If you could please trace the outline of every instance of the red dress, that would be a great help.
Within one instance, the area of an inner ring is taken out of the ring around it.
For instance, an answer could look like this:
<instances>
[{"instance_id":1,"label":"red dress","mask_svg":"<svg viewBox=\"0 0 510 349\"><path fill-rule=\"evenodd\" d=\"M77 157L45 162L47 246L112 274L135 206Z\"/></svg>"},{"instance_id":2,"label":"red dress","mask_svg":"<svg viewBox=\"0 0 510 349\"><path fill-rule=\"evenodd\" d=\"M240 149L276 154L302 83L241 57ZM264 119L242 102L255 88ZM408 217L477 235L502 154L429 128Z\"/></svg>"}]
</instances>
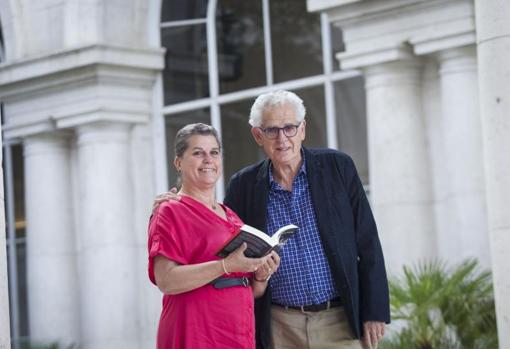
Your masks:
<instances>
[{"instance_id":1,"label":"red dress","mask_svg":"<svg viewBox=\"0 0 510 349\"><path fill-rule=\"evenodd\" d=\"M231 287L217 290L211 285L206 285L199 288L176 295L163 295L163 307L158 328L157 349L210 349L214 348L251 349L255 348L254 333L253 293L251 287ZM184 195L180 201L171 200L161 204L151 218L149 225L149 278L155 284L154 267L154 256L161 255L180 264L195 264L220 259L214 255L228 238L240 228L242 221L234 212L225 206L227 220L223 219L197 201ZM245 273L231 273L228 277L251 276Z\"/></svg>"}]
</instances>

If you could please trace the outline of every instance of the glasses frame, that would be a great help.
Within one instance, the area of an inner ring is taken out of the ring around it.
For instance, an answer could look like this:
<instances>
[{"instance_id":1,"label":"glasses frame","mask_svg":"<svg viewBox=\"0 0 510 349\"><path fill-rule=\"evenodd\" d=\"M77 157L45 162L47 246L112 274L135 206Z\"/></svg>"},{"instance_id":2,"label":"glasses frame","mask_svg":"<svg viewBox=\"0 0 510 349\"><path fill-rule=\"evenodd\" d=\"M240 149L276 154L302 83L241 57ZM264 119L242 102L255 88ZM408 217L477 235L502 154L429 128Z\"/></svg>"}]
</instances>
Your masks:
<instances>
[{"instance_id":1,"label":"glasses frame","mask_svg":"<svg viewBox=\"0 0 510 349\"><path fill-rule=\"evenodd\" d=\"M288 124L282 127L266 127L268 128L257 127L258 129L262 131L265 137L269 139L274 140L278 138L281 131L287 138L291 138L297 135L298 129L301 126L302 122L300 122L296 125L297 124ZM277 130L277 132L274 137L270 136L270 132L274 132L272 131ZM290 127L291 127L291 134L288 134L289 131L285 131Z\"/></svg>"}]
</instances>

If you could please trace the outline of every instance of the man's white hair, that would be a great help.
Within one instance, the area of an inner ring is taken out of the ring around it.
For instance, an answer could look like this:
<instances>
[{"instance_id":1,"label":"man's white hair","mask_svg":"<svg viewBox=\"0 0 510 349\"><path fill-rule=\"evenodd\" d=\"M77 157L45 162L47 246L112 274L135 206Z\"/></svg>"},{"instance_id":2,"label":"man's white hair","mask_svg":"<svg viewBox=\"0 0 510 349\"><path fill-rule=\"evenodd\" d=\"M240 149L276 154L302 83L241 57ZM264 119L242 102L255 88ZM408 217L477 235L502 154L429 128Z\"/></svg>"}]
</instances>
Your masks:
<instances>
[{"instance_id":1,"label":"man's white hair","mask_svg":"<svg viewBox=\"0 0 510 349\"><path fill-rule=\"evenodd\" d=\"M269 109L273 107L285 105L290 105L295 109L298 124L304 120L306 112L302 99L292 92L283 90L279 90L262 94L257 97L251 108L249 124L254 127L260 127L262 123L262 115L266 109Z\"/></svg>"}]
</instances>

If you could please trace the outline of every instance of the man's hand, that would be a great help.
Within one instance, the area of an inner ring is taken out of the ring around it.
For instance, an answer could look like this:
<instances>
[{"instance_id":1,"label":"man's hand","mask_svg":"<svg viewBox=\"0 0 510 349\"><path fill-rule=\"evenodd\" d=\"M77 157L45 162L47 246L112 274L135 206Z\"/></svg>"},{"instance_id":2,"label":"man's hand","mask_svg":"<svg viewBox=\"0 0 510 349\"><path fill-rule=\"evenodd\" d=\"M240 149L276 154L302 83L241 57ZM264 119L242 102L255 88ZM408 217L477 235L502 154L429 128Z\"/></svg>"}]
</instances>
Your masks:
<instances>
[{"instance_id":1,"label":"man's hand","mask_svg":"<svg viewBox=\"0 0 510 349\"><path fill-rule=\"evenodd\" d=\"M162 203L166 201L173 200L179 201L181 196L177 194L177 188L173 187L168 192L157 195L153 203L153 211Z\"/></svg>"},{"instance_id":2,"label":"man's hand","mask_svg":"<svg viewBox=\"0 0 510 349\"><path fill-rule=\"evenodd\" d=\"M385 322L368 321L363 323L363 343L365 348L370 349L377 349L378 343L384 335L385 329Z\"/></svg>"},{"instance_id":3,"label":"man's hand","mask_svg":"<svg viewBox=\"0 0 510 349\"><path fill-rule=\"evenodd\" d=\"M270 276L276 271L280 264L280 259L279 255L275 252L271 250L271 253L267 256L266 263L255 271L255 275L254 276L257 281L265 281L269 280Z\"/></svg>"}]
</instances>

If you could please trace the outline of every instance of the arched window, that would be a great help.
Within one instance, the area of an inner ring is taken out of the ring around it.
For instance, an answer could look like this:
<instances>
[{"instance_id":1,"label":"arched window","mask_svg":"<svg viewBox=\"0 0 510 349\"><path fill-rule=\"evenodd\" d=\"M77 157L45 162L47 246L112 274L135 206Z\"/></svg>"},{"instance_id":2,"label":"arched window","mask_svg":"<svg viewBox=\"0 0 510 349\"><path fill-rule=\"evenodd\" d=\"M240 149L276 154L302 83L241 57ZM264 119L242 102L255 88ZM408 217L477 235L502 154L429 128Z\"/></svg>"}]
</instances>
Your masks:
<instances>
[{"instance_id":1,"label":"arched window","mask_svg":"<svg viewBox=\"0 0 510 349\"><path fill-rule=\"evenodd\" d=\"M220 180L218 191L219 199L223 197L225 181L239 169L262 158L262 153L251 138L248 120L249 111L255 97L260 94L275 89L285 89L294 91L304 99L307 110L307 138L304 145L336 148L345 151L354 157L364 182L368 182L365 99L362 77L358 71L340 71L333 55L343 50L341 30L330 25L325 14L309 13L306 9L306 0L258 0L248 1L226 0L165 0L162 5L161 22L161 44L166 48L165 67L163 75L164 116L168 154L166 163L173 164L173 136L179 128L188 123L203 122L211 124L220 131L224 149L224 177ZM176 173L170 164L168 168L168 179L170 187L175 183Z\"/></svg>"}]
</instances>

